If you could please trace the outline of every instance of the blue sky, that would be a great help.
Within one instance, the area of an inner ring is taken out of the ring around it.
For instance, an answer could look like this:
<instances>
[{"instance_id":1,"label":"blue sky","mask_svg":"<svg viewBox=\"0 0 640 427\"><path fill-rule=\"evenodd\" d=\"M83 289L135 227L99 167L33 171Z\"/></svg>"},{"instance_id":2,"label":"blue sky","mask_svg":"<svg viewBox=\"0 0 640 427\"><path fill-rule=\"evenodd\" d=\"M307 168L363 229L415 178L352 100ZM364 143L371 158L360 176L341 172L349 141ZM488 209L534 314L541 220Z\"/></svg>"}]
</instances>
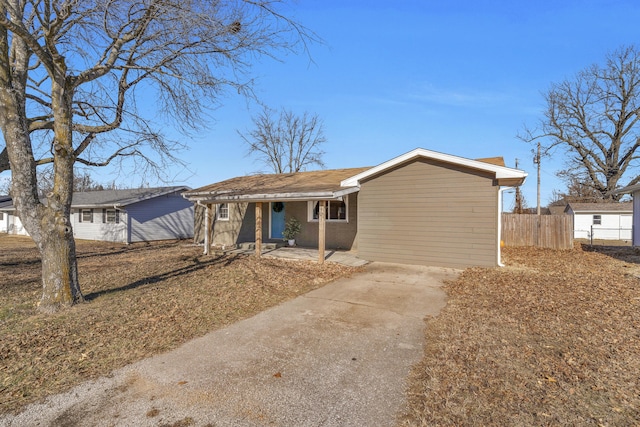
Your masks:
<instances>
[{"instance_id":1,"label":"blue sky","mask_svg":"<svg viewBox=\"0 0 640 427\"><path fill-rule=\"evenodd\" d=\"M514 166L516 157L529 176L523 188L528 207L536 205L536 170L532 160L532 147L515 138L524 125L535 126L544 107L541 93L553 83L570 78L583 68L603 60L607 52L638 41L637 24L640 20L640 2L607 0L504 1L356 0L301 0L286 11L323 38L324 44L311 45L312 64L305 56L286 56L281 63L265 59L253 67L258 78L257 93L264 103L274 108L285 107L301 114L306 111L318 114L324 121L327 139L325 161L328 168L372 166L419 147L470 158L503 156L508 166ZM221 100L222 105L212 113L211 127L192 138L182 138L191 149L180 154L190 169L166 171L180 184L196 187L259 170L262 166L246 155L246 148L235 130L247 130L259 108L230 93ZM554 189L564 189L554 174L563 166L562 155L557 154L551 159L542 159L542 205L546 205ZM137 185L136 177L122 175L118 180L129 185ZM104 181L111 181L105 170L97 177Z\"/></svg>"}]
</instances>

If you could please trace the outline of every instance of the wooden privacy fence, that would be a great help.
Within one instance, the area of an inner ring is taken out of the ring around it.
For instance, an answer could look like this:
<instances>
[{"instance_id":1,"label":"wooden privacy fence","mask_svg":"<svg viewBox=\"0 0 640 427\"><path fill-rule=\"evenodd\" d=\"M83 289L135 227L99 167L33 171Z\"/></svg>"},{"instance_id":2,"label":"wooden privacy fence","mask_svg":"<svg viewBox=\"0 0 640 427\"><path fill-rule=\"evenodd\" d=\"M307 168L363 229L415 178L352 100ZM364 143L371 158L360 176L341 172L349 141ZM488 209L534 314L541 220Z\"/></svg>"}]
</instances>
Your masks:
<instances>
[{"instance_id":1,"label":"wooden privacy fence","mask_svg":"<svg viewBox=\"0 0 640 427\"><path fill-rule=\"evenodd\" d=\"M556 249L573 249L573 215L546 215L524 214L514 214L502 213L502 240L505 246L533 246Z\"/></svg>"}]
</instances>

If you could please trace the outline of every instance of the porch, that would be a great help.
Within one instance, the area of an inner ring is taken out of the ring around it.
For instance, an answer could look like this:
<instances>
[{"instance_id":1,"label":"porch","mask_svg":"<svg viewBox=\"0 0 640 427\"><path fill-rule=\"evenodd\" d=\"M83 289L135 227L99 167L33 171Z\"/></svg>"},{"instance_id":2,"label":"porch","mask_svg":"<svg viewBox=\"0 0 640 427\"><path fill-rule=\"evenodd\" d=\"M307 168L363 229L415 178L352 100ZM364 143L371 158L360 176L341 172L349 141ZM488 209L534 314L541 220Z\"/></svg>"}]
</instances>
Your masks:
<instances>
[{"instance_id":1,"label":"porch","mask_svg":"<svg viewBox=\"0 0 640 427\"><path fill-rule=\"evenodd\" d=\"M306 261L318 261L321 251L313 248L297 247L292 247L286 246L284 242L268 242L262 244L260 255L264 257ZM331 262L354 267L367 265L369 261L357 257L355 252L343 250L324 250L324 261ZM212 248L212 251L219 254L247 254L251 255L256 253L256 246L255 242L247 242L239 245L233 248Z\"/></svg>"}]
</instances>

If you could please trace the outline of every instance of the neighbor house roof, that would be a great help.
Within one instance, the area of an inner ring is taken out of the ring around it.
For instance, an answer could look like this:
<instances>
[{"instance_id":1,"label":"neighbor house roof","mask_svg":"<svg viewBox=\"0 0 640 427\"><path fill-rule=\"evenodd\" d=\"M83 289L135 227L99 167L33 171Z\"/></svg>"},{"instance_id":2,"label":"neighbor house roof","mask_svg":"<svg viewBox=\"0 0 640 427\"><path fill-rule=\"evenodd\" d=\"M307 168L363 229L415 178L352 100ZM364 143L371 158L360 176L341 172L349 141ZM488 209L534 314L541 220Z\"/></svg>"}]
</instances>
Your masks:
<instances>
[{"instance_id":1,"label":"neighbor house roof","mask_svg":"<svg viewBox=\"0 0 640 427\"><path fill-rule=\"evenodd\" d=\"M437 152L420 148L418 148L367 170L357 175L350 177L342 182L343 186L352 186L359 185L360 181L379 174L397 166L420 158L432 160L457 166L489 173L493 174L499 185L516 186L522 184L527 177L527 173L521 170L505 167L503 161L497 160L501 158L491 158L474 160L452 155Z\"/></svg>"},{"instance_id":2,"label":"neighbor house roof","mask_svg":"<svg viewBox=\"0 0 640 427\"><path fill-rule=\"evenodd\" d=\"M210 203L233 201L252 202L270 200L293 200L334 199L357 190L357 187L347 188L341 186L341 181L349 177L360 173L371 168L358 168L340 169L280 174L264 174L245 176L233 178L185 192L183 195L191 201L206 201Z\"/></svg>"},{"instance_id":3,"label":"neighbor house roof","mask_svg":"<svg viewBox=\"0 0 640 427\"><path fill-rule=\"evenodd\" d=\"M12 200L10 196L6 195L0 195L0 208L2 208L8 206L12 204Z\"/></svg>"},{"instance_id":4,"label":"neighbor house roof","mask_svg":"<svg viewBox=\"0 0 640 427\"><path fill-rule=\"evenodd\" d=\"M177 192L189 190L190 188L186 186L172 186L170 187L142 188L132 189L122 189L102 190L82 192L76 192L73 194L72 207L92 207L113 206L122 207L150 199L170 194Z\"/></svg>"},{"instance_id":5,"label":"neighbor house roof","mask_svg":"<svg viewBox=\"0 0 640 427\"><path fill-rule=\"evenodd\" d=\"M181 191L189 190L191 187L183 186L174 186L170 187L143 188L131 189L122 189L100 190L73 193L72 207L77 208L112 207L122 207L146 200ZM12 211L16 209L10 200L7 204L0 203L0 210ZM46 204L46 199L42 201Z\"/></svg>"},{"instance_id":6,"label":"neighbor house roof","mask_svg":"<svg viewBox=\"0 0 640 427\"><path fill-rule=\"evenodd\" d=\"M605 212L618 213L626 212L631 213L633 210L633 206L632 202L612 203L601 202L599 203L568 203L565 208L565 212L573 211L575 213L601 213Z\"/></svg>"}]
</instances>

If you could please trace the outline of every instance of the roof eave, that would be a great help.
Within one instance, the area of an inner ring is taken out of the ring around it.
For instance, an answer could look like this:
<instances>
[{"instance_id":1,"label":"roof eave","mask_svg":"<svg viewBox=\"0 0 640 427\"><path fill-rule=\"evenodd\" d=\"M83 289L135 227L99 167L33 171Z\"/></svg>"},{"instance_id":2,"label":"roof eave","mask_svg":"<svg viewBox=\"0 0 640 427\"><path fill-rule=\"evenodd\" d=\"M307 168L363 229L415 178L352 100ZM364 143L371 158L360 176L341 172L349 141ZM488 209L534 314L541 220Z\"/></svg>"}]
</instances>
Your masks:
<instances>
[{"instance_id":1,"label":"roof eave","mask_svg":"<svg viewBox=\"0 0 640 427\"><path fill-rule=\"evenodd\" d=\"M241 194L231 195L223 193L210 193L204 192L186 195L184 197L193 202L207 203L250 202L288 201L332 200L340 199L343 195L348 194L341 190L336 192L332 191L312 192L278 193L246 194Z\"/></svg>"},{"instance_id":2,"label":"roof eave","mask_svg":"<svg viewBox=\"0 0 640 427\"><path fill-rule=\"evenodd\" d=\"M419 158L426 158L457 165L473 169L494 173L497 180L507 182L510 180L513 182L520 182L520 184L498 184L501 185L519 185L523 183L528 174L521 170L505 167L479 161L419 148L418 148L381 164L359 174L341 181L341 185L351 187L359 185L360 181L369 177L375 175L395 166Z\"/></svg>"},{"instance_id":3,"label":"roof eave","mask_svg":"<svg viewBox=\"0 0 640 427\"><path fill-rule=\"evenodd\" d=\"M612 194L624 194L633 193L639 191L640 191L640 184L636 184L629 186L625 187L612 191Z\"/></svg>"}]
</instances>

